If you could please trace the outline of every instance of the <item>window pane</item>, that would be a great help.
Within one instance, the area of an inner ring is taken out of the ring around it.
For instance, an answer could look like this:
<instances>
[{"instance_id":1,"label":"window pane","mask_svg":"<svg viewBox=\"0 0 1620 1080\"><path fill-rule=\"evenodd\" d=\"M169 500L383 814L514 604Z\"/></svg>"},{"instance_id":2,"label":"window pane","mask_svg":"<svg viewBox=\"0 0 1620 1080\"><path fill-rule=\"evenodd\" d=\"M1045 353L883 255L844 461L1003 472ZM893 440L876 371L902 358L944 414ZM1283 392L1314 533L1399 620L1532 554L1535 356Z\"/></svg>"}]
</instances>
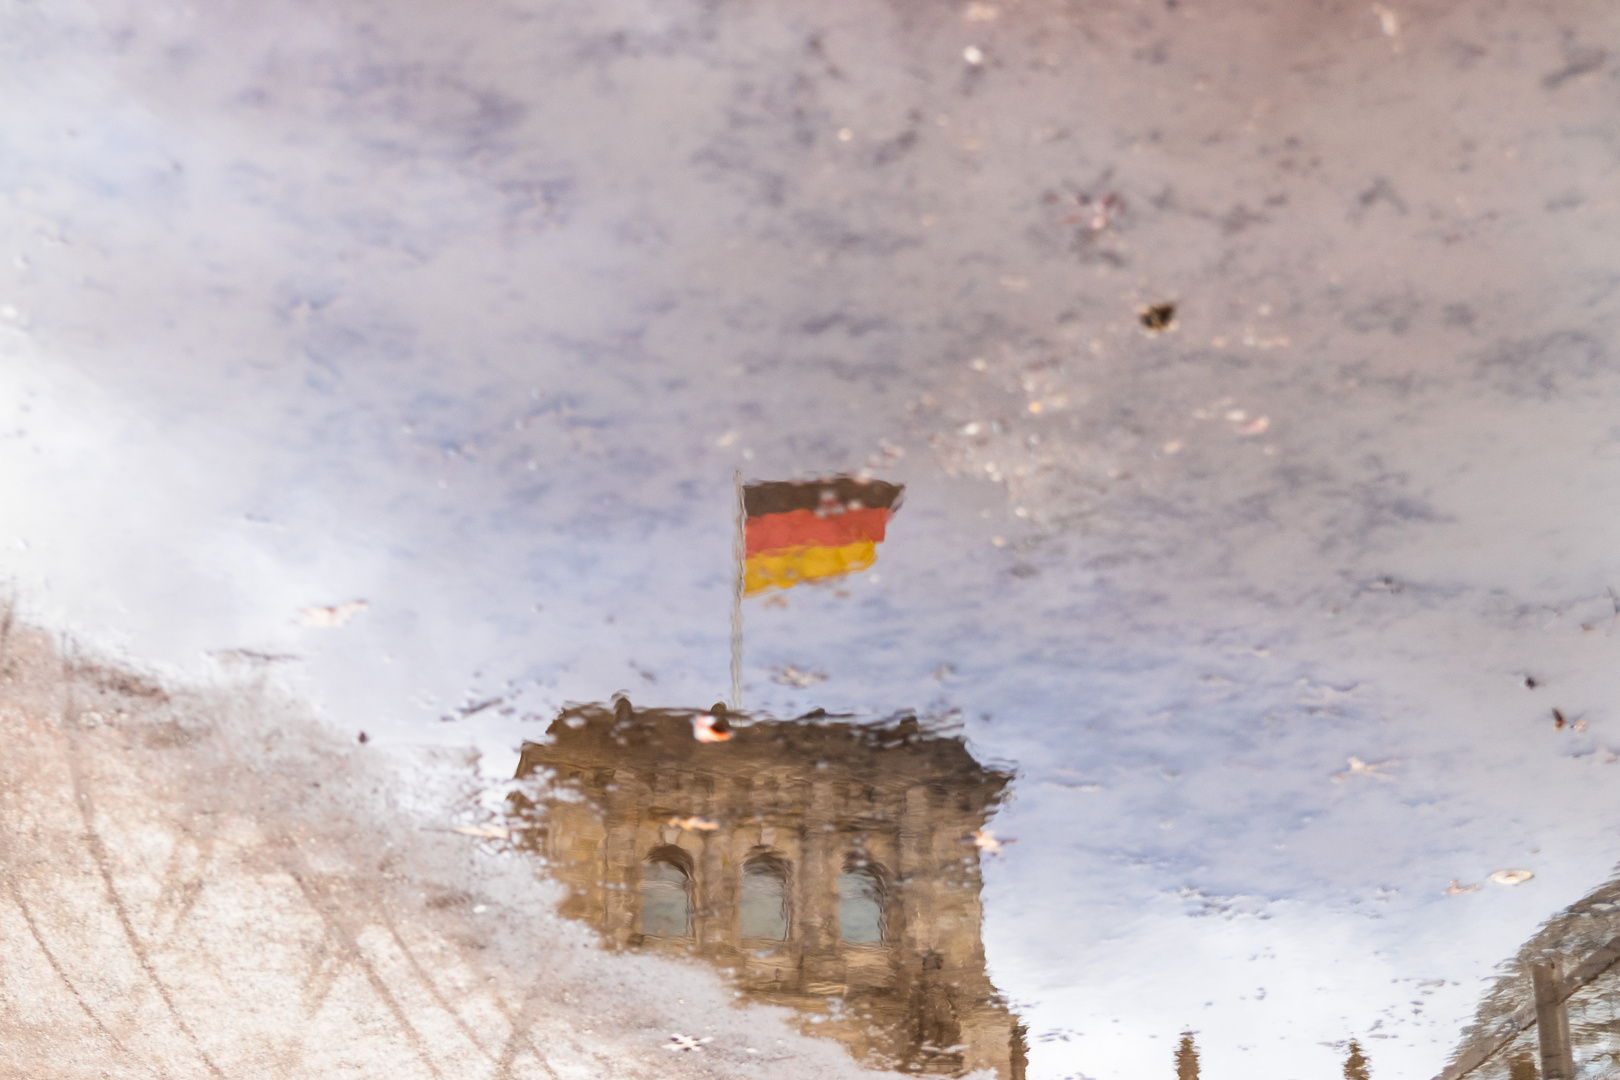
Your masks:
<instances>
[{"instance_id":1,"label":"window pane","mask_svg":"<svg viewBox=\"0 0 1620 1080\"><path fill-rule=\"evenodd\" d=\"M840 934L844 942L854 944L882 944L884 936L883 888L876 877L864 869L843 873L838 880Z\"/></svg>"},{"instance_id":2,"label":"window pane","mask_svg":"<svg viewBox=\"0 0 1620 1080\"><path fill-rule=\"evenodd\" d=\"M774 940L787 940L789 933L789 917L785 867L773 860L752 860L745 865L739 907L740 934L745 938L760 938Z\"/></svg>"},{"instance_id":3,"label":"window pane","mask_svg":"<svg viewBox=\"0 0 1620 1080\"><path fill-rule=\"evenodd\" d=\"M642 934L654 937L684 937L690 933L690 893L688 876L680 868L663 861L650 861L643 864L641 887L641 912Z\"/></svg>"}]
</instances>

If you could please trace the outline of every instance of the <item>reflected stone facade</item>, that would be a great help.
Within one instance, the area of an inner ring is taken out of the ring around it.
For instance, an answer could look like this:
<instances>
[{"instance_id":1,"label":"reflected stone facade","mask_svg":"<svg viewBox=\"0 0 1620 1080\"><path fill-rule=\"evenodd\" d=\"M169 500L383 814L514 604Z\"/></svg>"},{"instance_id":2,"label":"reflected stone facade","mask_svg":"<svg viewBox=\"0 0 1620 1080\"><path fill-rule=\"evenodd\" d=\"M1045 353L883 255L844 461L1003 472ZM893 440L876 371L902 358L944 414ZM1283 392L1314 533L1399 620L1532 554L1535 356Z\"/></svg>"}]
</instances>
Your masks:
<instances>
[{"instance_id":1,"label":"reflected stone facade","mask_svg":"<svg viewBox=\"0 0 1620 1080\"><path fill-rule=\"evenodd\" d=\"M699 742L690 712L633 709L622 699L614 705L568 709L550 726L547 742L525 744L518 776L550 779L538 803L521 800L517 811L535 822L522 835L572 891L563 911L596 925L609 942L623 947L700 955L730 970L751 999L800 1009L811 1031L839 1038L869 1064L918 1074L959 1075L981 1068L1017 1080L1024 1072L1023 1032L986 975L981 933L979 852L974 840L1010 779L975 762L960 739L924 734L912 718L884 728L826 720L738 724L726 742Z\"/></svg>"},{"instance_id":2,"label":"reflected stone facade","mask_svg":"<svg viewBox=\"0 0 1620 1080\"><path fill-rule=\"evenodd\" d=\"M1566 975L1600 947L1620 936L1620 879L1612 879L1551 918L1501 969L1501 974L1482 1000L1472 1024L1464 1031L1454 1056L1504 1028L1514 1011L1532 1002L1529 969L1535 960L1557 958ZM1570 1030L1577 1068L1582 1077L1620 1077L1620 968L1617 964L1567 1000ZM1536 1080L1538 1032L1532 1026L1469 1075L1470 1080Z\"/></svg>"}]
</instances>

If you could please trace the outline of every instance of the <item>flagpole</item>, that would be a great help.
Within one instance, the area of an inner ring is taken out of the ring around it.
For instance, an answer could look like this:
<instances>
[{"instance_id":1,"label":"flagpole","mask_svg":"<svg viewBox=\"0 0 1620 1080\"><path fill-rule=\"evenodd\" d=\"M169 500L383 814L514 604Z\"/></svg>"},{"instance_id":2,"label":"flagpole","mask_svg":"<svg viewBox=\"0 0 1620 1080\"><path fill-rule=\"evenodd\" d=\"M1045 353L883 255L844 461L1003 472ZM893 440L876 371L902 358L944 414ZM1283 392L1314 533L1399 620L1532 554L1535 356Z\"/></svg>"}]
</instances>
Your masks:
<instances>
[{"instance_id":1,"label":"flagpole","mask_svg":"<svg viewBox=\"0 0 1620 1080\"><path fill-rule=\"evenodd\" d=\"M743 620L742 605L744 586L746 550L745 531L745 510L741 469L734 471L734 481L736 505L735 515L736 519L733 550L734 558L734 574L731 619L731 709L740 711L742 660L743 651L742 624Z\"/></svg>"}]
</instances>

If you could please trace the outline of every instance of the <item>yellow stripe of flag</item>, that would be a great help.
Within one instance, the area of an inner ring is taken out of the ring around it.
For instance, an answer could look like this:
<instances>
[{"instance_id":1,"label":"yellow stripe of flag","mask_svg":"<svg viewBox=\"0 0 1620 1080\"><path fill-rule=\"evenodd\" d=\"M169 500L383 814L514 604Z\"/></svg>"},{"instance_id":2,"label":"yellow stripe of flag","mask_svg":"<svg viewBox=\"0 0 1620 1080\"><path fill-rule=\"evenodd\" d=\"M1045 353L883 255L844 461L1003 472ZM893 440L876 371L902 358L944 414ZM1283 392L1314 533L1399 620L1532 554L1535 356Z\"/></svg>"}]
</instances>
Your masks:
<instances>
[{"instance_id":1,"label":"yellow stripe of flag","mask_svg":"<svg viewBox=\"0 0 1620 1080\"><path fill-rule=\"evenodd\" d=\"M745 561L745 595L754 595L772 588L788 588L805 581L837 576L866 569L876 562L876 546L875 541L868 540L837 547L816 546L776 550L752 556Z\"/></svg>"}]
</instances>

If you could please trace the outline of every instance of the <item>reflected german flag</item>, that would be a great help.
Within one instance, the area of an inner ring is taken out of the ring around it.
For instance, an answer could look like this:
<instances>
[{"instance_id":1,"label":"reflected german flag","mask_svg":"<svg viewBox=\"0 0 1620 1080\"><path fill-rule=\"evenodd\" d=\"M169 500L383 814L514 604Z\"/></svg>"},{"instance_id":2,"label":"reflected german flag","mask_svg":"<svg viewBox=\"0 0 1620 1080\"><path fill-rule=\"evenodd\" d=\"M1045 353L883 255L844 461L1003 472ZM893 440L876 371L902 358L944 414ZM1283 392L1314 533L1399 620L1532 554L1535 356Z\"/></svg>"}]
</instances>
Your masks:
<instances>
[{"instance_id":1,"label":"reflected german flag","mask_svg":"<svg viewBox=\"0 0 1620 1080\"><path fill-rule=\"evenodd\" d=\"M866 569L876 561L876 545L883 541L888 520L899 507L904 487L881 481L841 477L803 482L768 482L744 486L745 538L744 594L755 595L773 588L787 588L808 581L831 578Z\"/></svg>"}]
</instances>

